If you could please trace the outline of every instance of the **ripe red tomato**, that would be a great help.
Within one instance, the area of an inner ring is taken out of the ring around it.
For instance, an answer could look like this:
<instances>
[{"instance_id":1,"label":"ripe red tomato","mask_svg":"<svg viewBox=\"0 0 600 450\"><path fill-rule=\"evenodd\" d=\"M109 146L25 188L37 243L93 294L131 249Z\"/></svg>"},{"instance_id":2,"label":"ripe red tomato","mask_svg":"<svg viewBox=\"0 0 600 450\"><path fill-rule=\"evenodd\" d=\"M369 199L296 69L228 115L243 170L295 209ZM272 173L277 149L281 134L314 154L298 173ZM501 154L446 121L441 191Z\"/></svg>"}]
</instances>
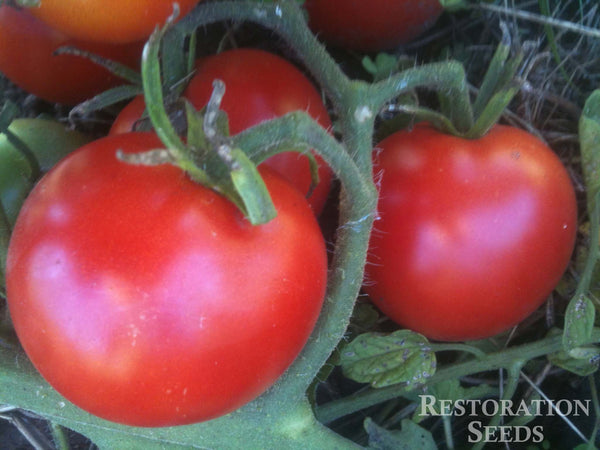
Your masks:
<instances>
[{"instance_id":1,"label":"ripe red tomato","mask_svg":"<svg viewBox=\"0 0 600 450\"><path fill-rule=\"evenodd\" d=\"M249 49L235 49L199 60L197 64L196 72L183 94L199 110L209 102L213 88L212 84L214 79L221 79L226 84L226 92L220 107L227 113L231 133L236 134L263 121L275 118L296 110L306 111L325 128L330 128L331 124L327 110L318 92L311 83L295 66L278 56L261 50ZM270 157L265 163L277 171L303 192L307 194L311 184L310 166L308 158L295 152L287 152ZM309 202L318 215L322 210L329 192L332 176L331 170L321 158L317 157L319 165L319 182L309 198ZM132 130L136 121L142 116L145 105L141 96L128 105L116 119L109 134Z\"/></svg>"},{"instance_id":2,"label":"ripe red tomato","mask_svg":"<svg viewBox=\"0 0 600 450\"><path fill-rule=\"evenodd\" d=\"M558 158L548 147L532 135L513 127L497 126L481 139L467 140L442 134L429 126L419 125L411 131L398 132L381 142L375 160L375 171L381 175L379 214L371 240L364 288L376 305L393 320L406 327L438 340L470 340L492 336L514 326L540 306L555 287L569 263L576 233L576 199L568 174Z\"/></svg>"},{"instance_id":3,"label":"ripe red tomato","mask_svg":"<svg viewBox=\"0 0 600 450\"><path fill-rule=\"evenodd\" d=\"M162 25L173 12L173 5L176 1L168 0L42 0L38 7L33 7L29 10L36 16L54 28L62 31L68 35L82 40L103 42L122 43L144 40L152 33L156 26ZM177 0L180 10L179 18L187 14L200 0Z\"/></svg>"},{"instance_id":4,"label":"ripe red tomato","mask_svg":"<svg viewBox=\"0 0 600 450\"><path fill-rule=\"evenodd\" d=\"M113 45L83 42L71 39L62 33L51 28L31 15L28 11L4 5L0 7L0 71L9 79L24 90L47 101L72 105L83 101L119 83L119 78L111 74L107 70L85 58L72 55L54 55L55 50L63 46L73 46L128 65L133 68L138 68L143 46L142 42L124 45Z\"/></svg>"},{"instance_id":5,"label":"ripe red tomato","mask_svg":"<svg viewBox=\"0 0 600 450\"><path fill-rule=\"evenodd\" d=\"M322 39L337 45L360 51L378 51L392 48L398 45L412 40L431 27L436 21L443 9L439 0L372 0L368 1L360 0L306 0L304 4L309 16L309 25Z\"/></svg>"},{"instance_id":6,"label":"ripe red tomato","mask_svg":"<svg viewBox=\"0 0 600 450\"><path fill-rule=\"evenodd\" d=\"M96 140L66 157L38 183L26 201L19 216L10 243L7 261L7 298L15 329L29 358L48 382L73 403L100 417L130 425L157 426L185 424L213 418L232 411L261 394L282 374L303 347L317 319L325 292L327 263L324 241L312 210L299 192L269 168L260 169L279 215L265 225L252 226L232 203L211 190L194 183L174 166L134 166L116 160L115 151L140 152L162 145L154 133L130 133Z\"/></svg>"}]
</instances>

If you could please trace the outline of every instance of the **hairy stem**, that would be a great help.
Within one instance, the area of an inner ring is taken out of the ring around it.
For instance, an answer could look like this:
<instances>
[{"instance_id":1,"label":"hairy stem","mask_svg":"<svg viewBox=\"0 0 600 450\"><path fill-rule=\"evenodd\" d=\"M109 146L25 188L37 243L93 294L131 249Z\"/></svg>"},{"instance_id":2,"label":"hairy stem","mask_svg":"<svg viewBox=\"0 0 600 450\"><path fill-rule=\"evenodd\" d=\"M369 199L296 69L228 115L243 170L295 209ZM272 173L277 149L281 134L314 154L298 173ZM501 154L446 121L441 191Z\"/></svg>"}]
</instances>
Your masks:
<instances>
[{"instance_id":1,"label":"hairy stem","mask_svg":"<svg viewBox=\"0 0 600 450\"><path fill-rule=\"evenodd\" d=\"M517 361L526 361L558 352L562 349L562 334L548 337L542 340L488 354L486 357L445 366L428 379L427 385L432 385L446 380L458 378L477 373L504 368L510 368ZM405 394L408 392L401 384L378 389L369 389L345 398L327 403L318 407L316 412L318 420L328 423L336 419L360 410ZM595 328L589 341L593 343L600 341L600 330Z\"/></svg>"}]
</instances>

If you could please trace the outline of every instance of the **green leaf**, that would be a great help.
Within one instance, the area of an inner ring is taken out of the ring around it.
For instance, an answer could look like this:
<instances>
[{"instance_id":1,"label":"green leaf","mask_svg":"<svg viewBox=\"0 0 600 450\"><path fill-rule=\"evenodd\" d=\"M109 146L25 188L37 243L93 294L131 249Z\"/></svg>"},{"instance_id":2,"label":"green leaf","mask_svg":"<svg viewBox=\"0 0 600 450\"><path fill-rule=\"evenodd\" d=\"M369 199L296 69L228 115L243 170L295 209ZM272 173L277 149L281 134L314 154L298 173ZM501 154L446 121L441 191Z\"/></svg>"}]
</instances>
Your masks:
<instances>
[{"instance_id":1,"label":"green leaf","mask_svg":"<svg viewBox=\"0 0 600 450\"><path fill-rule=\"evenodd\" d=\"M398 71L400 63L398 57L385 53L378 53L374 60L368 56L365 56L362 60L363 68L373 76L373 81L379 81L387 78L392 74Z\"/></svg>"},{"instance_id":2,"label":"green leaf","mask_svg":"<svg viewBox=\"0 0 600 450\"><path fill-rule=\"evenodd\" d=\"M380 315L376 308L370 303L362 302L358 302L355 306L351 319L350 323L350 327L360 330L366 331L367 330L373 329L380 317Z\"/></svg>"},{"instance_id":3,"label":"green leaf","mask_svg":"<svg viewBox=\"0 0 600 450\"><path fill-rule=\"evenodd\" d=\"M421 427L409 419L404 419L401 423L401 431L390 431L379 426L368 417L364 423L364 427L369 436L369 449L380 450L412 450L416 449L423 450L436 450L437 447L431 433L427 430Z\"/></svg>"},{"instance_id":4,"label":"green leaf","mask_svg":"<svg viewBox=\"0 0 600 450\"><path fill-rule=\"evenodd\" d=\"M595 319L595 307L591 300L585 295L580 295L575 297L570 301L565 314L565 328L563 334L563 346L567 352L582 345L589 343L593 330Z\"/></svg>"},{"instance_id":5,"label":"green leaf","mask_svg":"<svg viewBox=\"0 0 600 450\"><path fill-rule=\"evenodd\" d=\"M594 201L595 196L600 190L600 90L596 90L587 98L579 124L579 133L582 161L582 166L585 183L588 193L588 210L592 209L589 204Z\"/></svg>"},{"instance_id":6,"label":"green leaf","mask_svg":"<svg viewBox=\"0 0 600 450\"><path fill-rule=\"evenodd\" d=\"M436 360L434 352L429 348L427 339L423 336L408 330L401 330L388 335L383 335L375 333L366 333L359 336L350 343L341 353L341 365L346 376L358 382L369 383L374 387L383 387L400 383L410 386L423 384L434 374L436 366Z\"/></svg>"},{"instance_id":7,"label":"green leaf","mask_svg":"<svg viewBox=\"0 0 600 450\"><path fill-rule=\"evenodd\" d=\"M591 442L587 443L584 443L580 444L575 447L573 447L573 450L595 450L598 448Z\"/></svg>"},{"instance_id":8,"label":"green leaf","mask_svg":"<svg viewBox=\"0 0 600 450\"><path fill-rule=\"evenodd\" d=\"M598 369L600 361L600 348L593 346L588 346L584 347L578 347L567 352L563 350L557 353L552 354L548 356L549 361L555 365L580 376L586 376L595 373Z\"/></svg>"},{"instance_id":9,"label":"green leaf","mask_svg":"<svg viewBox=\"0 0 600 450\"><path fill-rule=\"evenodd\" d=\"M444 9L450 12L454 12L462 10L472 8L469 2L465 0L439 0L440 4L442 5Z\"/></svg>"}]
</instances>

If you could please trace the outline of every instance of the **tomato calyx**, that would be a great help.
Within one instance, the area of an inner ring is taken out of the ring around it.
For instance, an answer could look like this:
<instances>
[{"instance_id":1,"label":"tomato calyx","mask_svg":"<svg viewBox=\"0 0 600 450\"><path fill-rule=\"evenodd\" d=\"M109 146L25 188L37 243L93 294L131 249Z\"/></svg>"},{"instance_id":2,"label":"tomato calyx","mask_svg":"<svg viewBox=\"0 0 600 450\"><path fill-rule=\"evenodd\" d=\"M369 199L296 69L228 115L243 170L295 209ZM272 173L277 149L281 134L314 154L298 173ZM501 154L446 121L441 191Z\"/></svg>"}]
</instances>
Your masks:
<instances>
[{"instance_id":1,"label":"tomato calyx","mask_svg":"<svg viewBox=\"0 0 600 450\"><path fill-rule=\"evenodd\" d=\"M206 108L200 112L196 111L189 102L185 102L185 116L187 124L187 138L185 143L181 140L173 146L135 154L127 154L121 151L117 151L117 157L124 162L142 165L150 165L171 164L178 167L188 174L195 182L212 189L228 198L245 214L252 224L257 225L268 222L276 216L276 211L266 187L253 161L240 149L234 146L229 136L226 115L219 107L225 91L225 84L219 80L215 80L213 94ZM159 117L150 116L151 120L170 121L165 110L158 108Z\"/></svg>"},{"instance_id":2,"label":"tomato calyx","mask_svg":"<svg viewBox=\"0 0 600 450\"><path fill-rule=\"evenodd\" d=\"M526 53L533 49L527 42L515 50L507 24L501 22L502 39L498 45L481 84L473 101L463 92L439 92L440 112L405 101L392 105L389 109L409 115L416 122L427 122L444 133L468 139L478 139L485 135L498 121L523 84L525 78L518 76L519 72L526 72L527 68L522 66ZM465 86L468 81L464 80Z\"/></svg>"},{"instance_id":3,"label":"tomato calyx","mask_svg":"<svg viewBox=\"0 0 600 450\"><path fill-rule=\"evenodd\" d=\"M276 216L276 211L267 189L254 163L246 155L241 149L233 147L230 139L226 116L220 107L225 91L225 84L217 79L213 84L214 90L207 106L200 113L188 102L184 100L187 134L185 142L173 124L165 108L163 92L161 67L159 57L162 40L167 30L170 29L178 14L178 8L175 3L173 13L163 28L156 30L150 37L144 48L142 60L142 81L147 112L155 131L167 148L161 149L130 156L118 151L117 157L126 162L143 165L172 164L183 170L195 181L223 195L235 204L254 225L267 223Z\"/></svg>"},{"instance_id":4,"label":"tomato calyx","mask_svg":"<svg viewBox=\"0 0 600 450\"><path fill-rule=\"evenodd\" d=\"M176 38L181 46L185 44L176 28L170 28L172 20L166 26L152 34L144 50L142 61L142 81L147 116L152 127L168 150L158 150L148 155L134 156L125 156L125 161L136 164L172 164L183 170L195 181L225 196L239 208L252 224L263 224L275 217L276 212L263 181L257 170L257 165L277 153L296 151L308 157L311 182L308 192L308 197L319 182L319 164L312 153L305 146L280 148L274 143L266 143L263 150L249 152L235 144L236 140L230 133L227 115L220 107L225 93L224 81L213 80L213 91L207 105L198 112L190 101L177 95L168 88L171 84L165 72L165 67L161 67L159 56L167 44L165 40ZM148 122L143 119L141 126L147 128ZM184 84L179 82L176 87L181 88ZM181 47L181 54L185 53ZM163 66L169 63L164 61Z\"/></svg>"}]
</instances>

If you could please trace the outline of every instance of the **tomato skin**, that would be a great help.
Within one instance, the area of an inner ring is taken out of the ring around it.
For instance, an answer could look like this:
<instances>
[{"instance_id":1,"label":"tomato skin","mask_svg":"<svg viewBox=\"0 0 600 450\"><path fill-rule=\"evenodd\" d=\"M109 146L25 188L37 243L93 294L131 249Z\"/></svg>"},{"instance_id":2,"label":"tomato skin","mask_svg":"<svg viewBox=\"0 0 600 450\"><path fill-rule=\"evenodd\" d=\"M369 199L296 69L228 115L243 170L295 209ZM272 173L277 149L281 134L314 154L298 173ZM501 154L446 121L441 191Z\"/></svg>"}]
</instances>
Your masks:
<instances>
[{"instance_id":1,"label":"tomato skin","mask_svg":"<svg viewBox=\"0 0 600 450\"><path fill-rule=\"evenodd\" d=\"M59 30L72 37L83 40L110 43L127 43L146 39L154 30L156 26L163 25L165 21L173 12L173 1L169 0L87 0L83 2L79 0L43 0L38 7L30 8L31 13L54 28ZM178 0L180 11L179 18L184 17L200 0Z\"/></svg>"},{"instance_id":2,"label":"tomato skin","mask_svg":"<svg viewBox=\"0 0 600 450\"><path fill-rule=\"evenodd\" d=\"M576 235L577 213L575 194L567 172L555 154L537 138L519 129L498 125L479 140L467 140L445 135L425 125L418 125L411 131L398 132L381 142L375 160L375 171L382 175L378 208L380 217L372 234L364 288L375 304L389 317L401 325L438 340L459 341L489 337L516 325L543 303L560 279L570 260Z\"/></svg>"},{"instance_id":3,"label":"tomato skin","mask_svg":"<svg viewBox=\"0 0 600 450\"><path fill-rule=\"evenodd\" d=\"M124 45L113 45L92 43L71 39L61 32L53 29L31 15L28 11L4 5L0 7L0 71L14 83L24 90L50 102L73 105L83 101L123 81L105 69L82 57L71 55L53 55L55 50L63 46L73 46L125 64L133 68L138 68L144 43L140 42Z\"/></svg>"},{"instance_id":4,"label":"tomato skin","mask_svg":"<svg viewBox=\"0 0 600 450\"><path fill-rule=\"evenodd\" d=\"M153 133L129 133L92 142L68 156L39 182L23 206L10 242L7 266L7 298L16 331L31 361L50 384L76 405L105 419L136 426L161 426L185 424L210 419L234 410L259 395L281 375L303 347L317 319L325 292L327 263L324 241L314 215L305 200L291 185L267 168L260 169L279 215L267 224L253 227L231 203L213 191L195 184L175 166L132 166L116 160L114 151L137 152L161 146Z\"/></svg>"},{"instance_id":5,"label":"tomato skin","mask_svg":"<svg viewBox=\"0 0 600 450\"><path fill-rule=\"evenodd\" d=\"M56 121L38 118L32 119L13 119L8 129L22 141L33 153L40 167L40 172L46 172L64 156L90 141L88 137L78 131L66 129L64 125ZM0 201L10 225L14 225L21 206L30 190L33 188L32 169L26 158L9 140L3 132L0 136Z\"/></svg>"},{"instance_id":6,"label":"tomato skin","mask_svg":"<svg viewBox=\"0 0 600 450\"><path fill-rule=\"evenodd\" d=\"M309 16L309 24L319 37L333 44L358 51L371 52L389 49L412 40L434 25L443 10L439 0L372 0L368 1L358 0L306 0L304 4Z\"/></svg>"},{"instance_id":7,"label":"tomato skin","mask_svg":"<svg viewBox=\"0 0 600 450\"><path fill-rule=\"evenodd\" d=\"M209 101L213 88L212 84L214 79L221 79L227 85L221 108L228 114L230 133L236 134L263 121L275 118L296 110L305 111L323 127L329 129L331 125L327 110L318 92L307 78L294 66L282 58L262 50L248 49L235 49L199 60L196 66L196 72L183 94L198 109L203 108ZM283 175L304 193L308 193L311 183L309 159L295 152L286 152L269 158L265 163ZM321 212L327 199L332 178L332 171L321 158L317 156L319 181L308 200L317 215ZM139 97L124 108L113 124L110 134L131 130L145 108L143 98Z\"/></svg>"}]
</instances>

